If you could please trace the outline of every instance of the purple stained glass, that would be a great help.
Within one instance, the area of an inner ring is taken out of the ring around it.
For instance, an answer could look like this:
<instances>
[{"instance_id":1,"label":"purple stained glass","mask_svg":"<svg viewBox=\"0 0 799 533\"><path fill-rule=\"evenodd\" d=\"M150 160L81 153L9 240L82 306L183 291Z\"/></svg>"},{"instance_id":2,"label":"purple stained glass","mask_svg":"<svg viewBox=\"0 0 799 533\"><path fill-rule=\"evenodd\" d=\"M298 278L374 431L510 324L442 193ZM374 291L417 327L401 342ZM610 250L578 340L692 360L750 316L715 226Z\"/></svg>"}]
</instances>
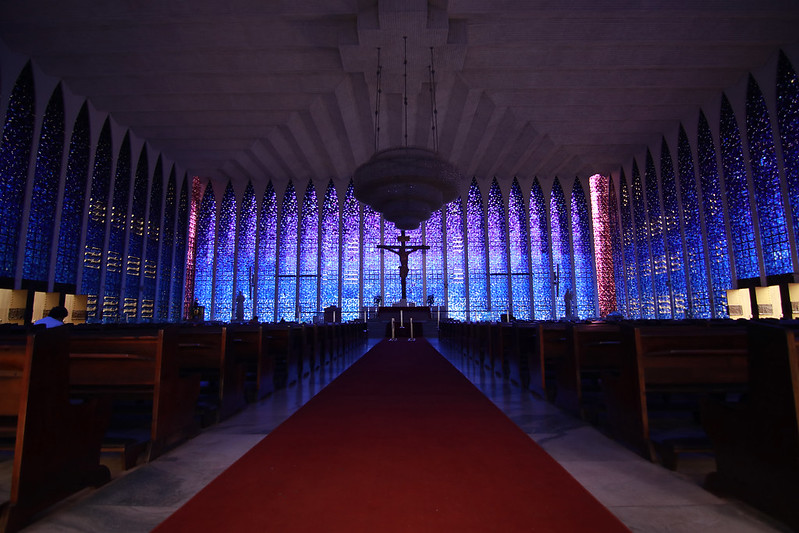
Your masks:
<instances>
[{"instance_id":1,"label":"purple stained glass","mask_svg":"<svg viewBox=\"0 0 799 533\"><path fill-rule=\"evenodd\" d=\"M652 258L650 253L648 240L649 232L643 185L637 163L633 160L632 179L632 206L635 225L635 242L640 288L640 305L641 319L652 319L656 318L652 270Z\"/></svg>"},{"instance_id":2,"label":"purple stained glass","mask_svg":"<svg viewBox=\"0 0 799 533\"><path fill-rule=\"evenodd\" d=\"M464 209L462 200L460 197L445 206L447 274L447 282L448 286L446 303L449 318L460 320L467 320L468 301L467 297L466 250L464 224Z\"/></svg>"},{"instance_id":3,"label":"purple stained glass","mask_svg":"<svg viewBox=\"0 0 799 533\"><path fill-rule=\"evenodd\" d=\"M267 322L275 321L276 312L277 240L277 198L271 180L267 185L264 193L259 214L258 233L258 250L257 313L260 321Z\"/></svg>"},{"instance_id":4,"label":"purple stained glass","mask_svg":"<svg viewBox=\"0 0 799 533\"><path fill-rule=\"evenodd\" d=\"M512 315L516 318L522 320L532 320L532 308L530 298L531 291L530 280L530 248L527 221L527 212L525 208L523 193L518 181L515 177L512 184L508 202L508 223L511 281L513 306Z\"/></svg>"},{"instance_id":5,"label":"purple stained glass","mask_svg":"<svg viewBox=\"0 0 799 533\"><path fill-rule=\"evenodd\" d=\"M319 285L319 211L316 190L312 181L307 185L302 207L302 216L300 226L299 275L299 293L298 308L300 321L309 322L319 311L318 295Z\"/></svg>"},{"instance_id":6,"label":"purple stained glass","mask_svg":"<svg viewBox=\"0 0 799 533\"><path fill-rule=\"evenodd\" d=\"M588 205L583 186L579 179L575 177L571 198L571 211L572 233L574 265L574 314L580 318L589 318L597 316L595 303L596 299L593 264L594 258L591 240L590 217Z\"/></svg>"},{"instance_id":7,"label":"purple stained glass","mask_svg":"<svg viewBox=\"0 0 799 533\"><path fill-rule=\"evenodd\" d=\"M432 304L436 310L439 306L446 306L447 299L445 277L446 273L445 266L444 229L443 208L432 213L431 217L424 223L425 244L431 248L426 251L426 292L429 299L432 295Z\"/></svg>"},{"instance_id":8,"label":"purple stained glass","mask_svg":"<svg viewBox=\"0 0 799 533\"><path fill-rule=\"evenodd\" d=\"M483 206L482 194L475 178L473 180L468 193L466 209L469 303L468 316L471 321L486 321L491 319L489 308L490 296L489 292L490 288L487 281L486 246L486 224Z\"/></svg>"},{"instance_id":9,"label":"purple stained glass","mask_svg":"<svg viewBox=\"0 0 799 533\"><path fill-rule=\"evenodd\" d=\"M360 301L361 233L360 205L354 194L354 184L350 181L343 204L341 218L341 288L342 320L353 320L360 316L361 300Z\"/></svg>"},{"instance_id":10,"label":"purple stained glass","mask_svg":"<svg viewBox=\"0 0 799 533\"><path fill-rule=\"evenodd\" d=\"M297 296L298 236L299 217L297 196L293 183L290 181L284 194L281 206L281 214L279 226L280 236L278 255L277 309L276 320L294 321L298 319L297 312Z\"/></svg>"},{"instance_id":11,"label":"purple stained glass","mask_svg":"<svg viewBox=\"0 0 799 533\"><path fill-rule=\"evenodd\" d=\"M195 253L194 297L199 306L204 307L207 319L209 319L212 307L213 293L214 250L216 236L216 200L212 183L209 182L205 188L197 215L196 228Z\"/></svg>"},{"instance_id":12,"label":"purple stained glass","mask_svg":"<svg viewBox=\"0 0 799 533\"><path fill-rule=\"evenodd\" d=\"M184 304L183 300L185 275L188 262L187 253L187 242L189 211L189 192L188 177L184 174L178 201L175 240L175 260L173 265L172 284L172 293L170 315L172 321L179 321L184 317L183 312Z\"/></svg>"},{"instance_id":13,"label":"purple stained glass","mask_svg":"<svg viewBox=\"0 0 799 533\"><path fill-rule=\"evenodd\" d=\"M364 305L372 306L377 298L385 303L381 288L381 271L380 250L375 247L381 243L381 215L367 205L363 205L363 237L362 241L363 263L363 295Z\"/></svg>"},{"instance_id":14,"label":"purple stained glass","mask_svg":"<svg viewBox=\"0 0 799 533\"><path fill-rule=\"evenodd\" d=\"M672 318L671 297L669 287L668 261L666 251L664 236L664 225L663 216L660 205L660 191L653 158L648 149L646 155L645 180L646 208L649 227L649 233L652 262L652 281L655 311L655 318L668 319Z\"/></svg>"},{"instance_id":15,"label":"purple stained glass","mask_svg":"<svg viewBox=\"0 0 799 533\"><path fill-rule=\"evenodd\" d=\"M503 194L495 177L488 195L487 240L487 251L489 267L489 274L491 301L489 307L490 311L489 318L495 320L500 320L502 314L508 312L510 308L509 291L509 279L507 218L503 198Z\"/></svg>"},{"instance_id":16,"label":"purple stained glass","mask_svg":"<svg viewBox=\"0 0 799 533\"><path fill-rule=\"evenodd\" d=\"M158 276L158 293L156 313L155 319L162 322L169 321L171 285L173 281L172 271L175 240L175 227L177 203L176 172L174 164L168 179L165 199L163 223L163 234L161 247L160 266Z\"/></svg>"},{"instance_id":17,"label":"purple stained glass","mask_svg":"<svg viewBox=\"0 0 799 533\"><path fill-rule=\"evenodd\" d=\"M243 195L238 224L236 278L235 282L236 288L236 299L241 292L245 299L243 306L243 319L248 320L252 319L256 285L256 241L258 221L258 210L254 187L249 181Z\"/></svg>"},{"instance_id":18,"label":"purple stained glass","mask_svg":"<svg viewBox=\"0 0 799 533\"><path fill-rule=\"evenodd\" d=\"M530 220L530 234L531 268L533 288L533 318L537 320L555 319L555 311L552 304L553 288L551 276L553 269L551 261L549 232L548 213L543 193L538 178L534 178L531 190L529 210Z\"/></svg>"},{"instance_id":19,"label":"purple stained glass","mask_svg":"<svg viewBox=\"0 0 799 533\"><path fill-rule=\"evenodd\" d=\"M555 300L556 318L566 317L567 313L566 306L567 292L573 296L572 269L572 260L570 236L568 225L569 213L566 203L564 193L558 178L555 178L551 192L550 203L552 261L555 266Z\"/></svg>"},{"instance_id":20,"label":"purple stained glass","mask_svg":"<svg viewBox=\"0 0 799 533\"><path fill-rule=\"evenodd\" d=\"M684 242L680 226L680 215L673 161L665 137L662 141L660 163L664 213L664 228L669 276L669 287L674 305L674 319L686 318L686 308L687 292L685 268L683 249Z\"/></svg>"},{"instance_id":21,"label":"purple stained glass","mask_svg":"<svg viewBox=\"0 0 799 533\"><path fill-rule=\"evenodd\" d=\"M214 286L214 297L212 319L227 322L233 320L235 247L236 241L236 219L237 205L235 192L230 182L228 182L221 202L218 223L215 263Z\"/></svg>"},{"instance_id":22,"label":"purple stained glass","mask_svg":"<svg viewBox=\"0 0 799 533\"><path fill-rule=\"evenodd\" d=\"M337 191L332 179L328 183L323 202L321 216L321 237L319 262L320 266L320 305L321 309L334 305L339 307L339 268L340 246L340 212Z\"/></svg>"}]
</instances>

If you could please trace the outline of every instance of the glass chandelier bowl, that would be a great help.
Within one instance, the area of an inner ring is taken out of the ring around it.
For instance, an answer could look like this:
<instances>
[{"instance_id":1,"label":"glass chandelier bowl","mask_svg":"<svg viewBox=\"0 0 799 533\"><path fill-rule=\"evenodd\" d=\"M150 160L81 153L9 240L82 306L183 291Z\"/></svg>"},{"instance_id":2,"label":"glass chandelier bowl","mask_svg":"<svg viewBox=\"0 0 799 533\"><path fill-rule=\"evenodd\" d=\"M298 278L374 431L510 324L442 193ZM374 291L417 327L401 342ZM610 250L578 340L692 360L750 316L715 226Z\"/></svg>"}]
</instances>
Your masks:
<instances>
[{"instance_id":1,"label":"glass chandelier bowl","mask_svg":"<svg viewBox=\"0 0 799 533\"><path fill-rule=\"evenodd\" d=\"M381 214L401 230L415 230L437 210L457 198L461 174L454 166L439 156L435 151L421 147L396 147L376 152L366 163L356 169L353 179L355 197Z\"/></svg>"}]
</instances>

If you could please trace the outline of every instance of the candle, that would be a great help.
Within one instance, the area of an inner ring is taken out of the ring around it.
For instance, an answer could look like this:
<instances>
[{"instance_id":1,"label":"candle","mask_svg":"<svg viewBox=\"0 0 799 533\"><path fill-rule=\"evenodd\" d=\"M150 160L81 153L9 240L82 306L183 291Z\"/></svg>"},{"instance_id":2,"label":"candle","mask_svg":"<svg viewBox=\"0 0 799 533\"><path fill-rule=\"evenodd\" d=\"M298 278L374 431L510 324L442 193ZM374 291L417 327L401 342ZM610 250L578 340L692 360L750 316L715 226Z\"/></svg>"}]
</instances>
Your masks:
<instances>
[{"instance_id":1,"label":"candle","mask_svg":"<svg viewBox=\"0 0 799 533\"><path fill-rule=\"evenodd\" d=\"M412 340L414 339L413 330L413 319L411 316L410 321L410 339Z\"/></svg>"},{"instance_id":2,"label":"candle","mask_svg":"<svg viewBox=\"0 0 799 533\"><path fill-rule=\"evenodd\" d=\"M440 330L440 306L439 304L437 311L437 326Z\"/></svg>"},{"instance_id":3,"label":"candle","mask_svg":"<svg viewBox=\"0 0 799 533\"><path fill-rule=\"evenodd\" d=\"M403 310L400 310L400 327L404 327L403 314Z\"/></svg>"},{"instance_id":4,"label":"candle","mask_svg":"<svg viewBox=\"0 0 799 533\"><path fill-rule=\"evenodd\" d=\"M392 316L391 323L391 340L395 340L395 320Z\"/></svg>"}]
</instances>

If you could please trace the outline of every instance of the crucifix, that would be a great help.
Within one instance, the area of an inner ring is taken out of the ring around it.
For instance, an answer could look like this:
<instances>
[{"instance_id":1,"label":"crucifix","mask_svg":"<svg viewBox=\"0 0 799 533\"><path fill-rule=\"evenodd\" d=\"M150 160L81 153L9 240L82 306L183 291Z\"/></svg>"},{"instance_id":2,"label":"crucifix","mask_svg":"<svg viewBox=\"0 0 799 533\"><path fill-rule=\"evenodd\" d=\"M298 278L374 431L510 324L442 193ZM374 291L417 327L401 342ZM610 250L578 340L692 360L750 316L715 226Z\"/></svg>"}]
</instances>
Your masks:
<instances>
[{"instance_id":1,"label":"crucifix","mask_svg":"<svg viewBox=\"0 0 799 533\"><path fill-rule=\"evenodd\" d=\"M401 230L401 235L396 238L400 242L400 246L380 245L375 246L380 249L389 251L398 255L400 260L399 271L401 283L401 297L403 302L407 300L406 289L406 279L409 271L408 264L408 257L410 253L420 250L426 250L431 247L425 245L407 246L407 242L411 239L405 234L405 230Z\"/></svg>"}]
</instances>

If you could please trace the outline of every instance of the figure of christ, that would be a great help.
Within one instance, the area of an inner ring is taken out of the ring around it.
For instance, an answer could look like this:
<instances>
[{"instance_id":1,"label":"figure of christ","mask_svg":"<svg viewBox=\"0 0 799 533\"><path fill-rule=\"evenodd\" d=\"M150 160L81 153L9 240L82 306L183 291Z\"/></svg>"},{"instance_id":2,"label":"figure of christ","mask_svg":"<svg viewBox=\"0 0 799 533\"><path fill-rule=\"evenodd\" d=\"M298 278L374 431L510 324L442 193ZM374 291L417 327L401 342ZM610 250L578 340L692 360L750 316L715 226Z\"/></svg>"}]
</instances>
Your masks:
<instances>
[{"instance_id":1,"label":"figure of christ","mask_svg":"<svg viewBox=\"0 0 799 533\"><path fill-rule=\"evenodd\" d=\"M406 279L409 272L408 263L408 256L412 253L419 250L426 250L431 247L425 245L407 246L407 242L411 239L405 234L405 230L401 230L401 235L396 238L400 242L400 246L380 245L376 245L377 248L389 251L398 255L400 263L399 268L399 272L401 284L401 297L403 301L407 301L406 283Z\"/></svg>"}]
</instances>

